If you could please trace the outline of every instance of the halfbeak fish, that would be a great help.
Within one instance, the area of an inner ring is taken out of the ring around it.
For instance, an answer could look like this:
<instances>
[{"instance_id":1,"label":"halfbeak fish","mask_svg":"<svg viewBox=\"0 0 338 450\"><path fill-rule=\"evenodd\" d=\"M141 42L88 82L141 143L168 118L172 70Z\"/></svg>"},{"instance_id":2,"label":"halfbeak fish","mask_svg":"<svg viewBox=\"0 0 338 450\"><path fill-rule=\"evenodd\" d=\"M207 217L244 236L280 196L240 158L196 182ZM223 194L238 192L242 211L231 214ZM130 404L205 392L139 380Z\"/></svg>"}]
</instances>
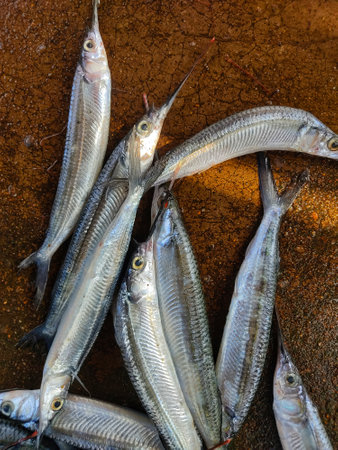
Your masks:
<instances>
[{"instance_id":1,"label":"halfbeak fish","mask_svg":"<svg viewBox=\"0 0 338 450\"><path fill-rule=\"evenodd\" d=\"M97 16L97 0L94 0L93 5L94 12L92 25L83 42L80 60L77 66L73 83L66 140L61 171L57 190L44 243L39 250L33 253L20 264L18 268L26 268L34 262L37 266L36 291L35 302L38 307L44 294L47 281L50 262L53 255L60 246L71 234L91 190L101 169L107 146L110 119L111 79L105 50L99 30Z\"/></svg>"},{"instance_id":2,"label":"halfbeak fish","mask_svg":"<svg viewBox=\"0 0 338 450\"><path fill-rule=\"evenodd\" d=\"M260 152L258 158L260 188L264 211L263 219L254 237L248 247L242 264L238 273L219 351L216 367L216 374L223 407L223 417L222 424L224 440L232 438L240 428L246 417L258 386L264 365L269 339L275 296L279 264L279 256L278 237L280 225L283 216L291 205L308 177L307 172L303 172L299 177L297 182L292 184L279 196L277 192L268 158Z\"/></svg>"}]
</instances>

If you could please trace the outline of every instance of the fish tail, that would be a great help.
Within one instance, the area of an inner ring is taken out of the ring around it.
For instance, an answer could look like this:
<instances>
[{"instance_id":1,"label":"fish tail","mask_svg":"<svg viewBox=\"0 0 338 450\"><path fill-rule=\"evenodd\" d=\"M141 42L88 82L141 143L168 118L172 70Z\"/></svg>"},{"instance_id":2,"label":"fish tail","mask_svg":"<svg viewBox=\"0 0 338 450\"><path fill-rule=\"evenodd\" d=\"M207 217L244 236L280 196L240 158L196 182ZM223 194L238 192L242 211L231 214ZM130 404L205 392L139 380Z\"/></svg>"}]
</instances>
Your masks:
<instances>
[{"instance_id":1,"label":"fish tail","mask_svg":"<svg viewBox=\"0 0 338 450\"><path fill-rule=\"evenodd\" d=\"M297 195L298 195L303 186L309 179L309 170L304 171L292 180L281 195L278 194L269 159L265 153L259 151L258 156L258 166L260 190L264 209L266 211L272 207L278 207L282 216L288 209L289 209Z\"/></svg>"},{"instance_id":2,"label":"fish tail","mask_svg":"<svg viewBox=\"0 0 338 450\"><path fill-rule=\"evenodd\" d=\"M34 302L37 309L38 309L40 305L43 298L47 282L50 263L52 255L41 254L41 249L30 255L19 264L19 269L24 269L28 267L34 263L37 265L37 274L35 283L36 291Z\"/></svg>"},{"instance_id":3,"label":"fish tail","mask_svg":"<svg viewBox=\"0 0 338 450\"><path fill-rule=\"evenodd\" d=\"M130 192L136 189L142 182L141 159L140 144L140 140L136 134L136 130L135 125L132 131L130 137L127 142L127 150L129 153L129 190Z\"/></svg>"},{"instance_id":4,"label":"fish tail","mask_svg":"<svg viewBox=\"0 0 338 450\"><path fill-rule=\"evenodd\" d=\"M38 347L39 342L43 341L48 350L50 348L53 340L54 334L51 335L46 328L45 323L43 323L36 327L23 336L20 340L16 345L19 348L23 348L30 347L34 348Z\"/></svg>"}]
</instances>

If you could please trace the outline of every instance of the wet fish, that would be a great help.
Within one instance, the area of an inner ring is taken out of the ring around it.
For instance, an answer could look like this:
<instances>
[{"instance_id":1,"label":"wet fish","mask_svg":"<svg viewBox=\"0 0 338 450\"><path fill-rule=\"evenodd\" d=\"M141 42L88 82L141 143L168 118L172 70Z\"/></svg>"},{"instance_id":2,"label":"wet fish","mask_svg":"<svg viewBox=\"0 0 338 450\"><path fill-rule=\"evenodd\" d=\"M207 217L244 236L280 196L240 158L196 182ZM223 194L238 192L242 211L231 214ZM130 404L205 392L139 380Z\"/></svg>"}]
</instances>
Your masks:
<instances>
[{"instance_id":1,"label":"wet fish","mask_svg":"<svg viewBox=\"0 0 338 450\"><path fill-rule=\"evenodd\" d=\"M26 438L29 434L26 429L14 422L0 417L0 442L1 448L5 448L7 446L20 440L21 439ZM30 439L20 444L20 449L30 449L35 448L35 439ZM41 444L40 448L42 449L53 448L57 449L56 445L52 447L47 447Z\"/></svg>"},{"instance_id":2,"label":"wet fish","mask_svg":"<svg viewBox=\"0 0 338 450\"><path fill-rule=\"evenodd\" d=\"M185 399L197 426L208 448L213 447L221 442L221 404L216 379L212 348L204 297L196 260L183 221L178 205L172 193L164 190L165 200L165 205L157 219L153 234L154 246L154 259L158 300L164 333L176 370ZM154 203L158 203L158 198L155 194Z\"/></svg>"},{"instance_id":3,"label":"wet fish","mask_svg":"<svg viewBox=\"0 0 338 450\"><path fill-rule=\"evenodd\" d=\"M338 160L338 136L310 113L299 109L281 106L266 106L247 110L228 117L208 127L169 152L154 165L154 172L162 171L160 176L156 181L156 173L152 183L162 184L174 178L180 178L204 171L217 164L236 157L264 150L284 150L301 152Z\"/></svg>"},{"instance_id":4,"label":"wet fish","mask_svg":"<svg viewBox=\"0 0 338 450\"><path fill-rule=\"evenodd\" d=\"M88 256L93 248L97 245L108 225L116 215L128 193L128 175L129 159L128 155L124 150L131 133L131 131L121 141L105 164L85 206L69 246L66 257L53 289L50 309L46 321L32 330L19 341L19 346L35 345L37 341L44 340L48 348L50 347L60 319L67 304L69 293L79 276ZM137 122L136 127L143 135L141 151L141 174L145 173L152 163L155 150L164 121L173 103L195 66L196 62L174 91L160 108L150 107L145 100L146 114Z\"/></svg>"},{"instance_id":5,"label":"wet fish","mask_svg":"<svg viewBox=\"0 0 338 450\"><path fill-rule=\"evenodd\" d=\"M98 0L93 0L93 18L91 27L84 40L81 52L81 57L76 69L72 90L65 147L61 171L57 190L44 243L39 250L33 253L20 264L19 268L25 268L33 263L37 263L36 293L35 300L38 307L42 299L46 286L50 262L53 255L58 248L70 235L80 215L82 208L101 169L106 150L109 130L110 115L111 81L107 58L102 39L99 31L97 11Z\"/></svg>"},{"instance_id":6,"label":"wet fish","mask_svg":"<svg viewBox=\"0 0 338 450\"><path fill-rule=\"evenodd\" d=\"M114 313L114 319L115 337L121 351L130 378L144 408L157 427L168 448L173 449L196 450L201 448L201 443L195 429L193 420L183 395L162 327L156 288L155 273L153 257L153 241L151 237L146 242L140 245L130 262L126 277L122 284L118 297Z\"/></svg>"},{"instance_id":7,"label":"wet fish","mask_svg":"<svg viewBox=\"0 0 338 450\"><path fill-rule=\"evenodd\" d=\"M127 449L163 449L157 430L151 421L143 414L133 410L100 401L69 394L64 406L54 418L45 432L46 436L81 448L94 449L122 448ZM0 413L14 420L19 420L26 428L35 429L38 421L39 401L40 390L16 390L0 393ZM27 435L27 430L24 435Z\"/></svg>"},{"instance_id":8,"label":"wet fish","mask_svg":"<svg viewBox=\"0 0 338 450\"><path fill-rule=\"evenodd\" d=\"M258 386L264 365L268 344L275 298L279 261L278 235L282 217L291 205L309 175L304 171L298 178L297 182L293 183L279 196L277 192L268 158L260 152L258 160L260 188L264 211L263 219L254 237L248 246L244 260L237 276L216 365L216 374L223 406L223 418L222 423L224 439L231 439L241 426L245 419Z\"/></svg>"},{"instance_id":9,"label":"wet fish","mask_svg":"<svg viewBox=\"0 0 338 450\"><path fill-rule=\"evenodd\" d=\"M55 413L55 404L62 406L67 395L70 384L76 376L83 362L95 340L102 325L108 309L130 240L138 205L143 193L142 178L140 168L140 137L135 127L127 144L130 152L130 174L128 195L115 217L104 232L103 236L86 260L86 266L71 292L67 307L63 315L45 363L40 393L39 432L39 437Z\"/></svg>"},{"instance_id":10,"label":"wet fish","mask_svg":"<svg viewBox=\"0 0 338 450\"><path fill-rule=\"evenodd\" d=\"M278 358L274 376L274 397L273 408L277 427L282 446L284 450L329 450L333 448L321 420L317 409L311 400L304 386L298 371L284 345L281 333L279 328Z\"/></svg>"}]
</instances>

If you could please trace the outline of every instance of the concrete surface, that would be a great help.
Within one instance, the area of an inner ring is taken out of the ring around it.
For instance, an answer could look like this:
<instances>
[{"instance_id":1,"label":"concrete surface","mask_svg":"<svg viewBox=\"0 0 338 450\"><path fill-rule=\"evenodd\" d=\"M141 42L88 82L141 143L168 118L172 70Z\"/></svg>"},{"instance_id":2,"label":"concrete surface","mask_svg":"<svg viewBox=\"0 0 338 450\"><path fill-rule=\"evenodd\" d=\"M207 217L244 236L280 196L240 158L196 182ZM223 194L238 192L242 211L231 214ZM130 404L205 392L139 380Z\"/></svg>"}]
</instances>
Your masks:
<instances>
[{"instance_id":1,"label":"concrete surface","mask_svg":"<svg viewBox=\"0 0 338 450\"><path fill-rule=\"evenodd\" d=\"M159 145L170 148L212 123L238 111L261 105L287 105L308 110L337 132L336 62L337 36L337 4L334 0L229 1L122 1L101 0L99 18L114 84L109 152L143 112L141 94L146 91L150 102L160 105L186 72L212 36L217 38L205 62L197 68L176 102L165 124ZM32 304L35 269L18 272L16 268L21 260L42 245L60 172L65 132L40 142L45 137L61 131L66 124L73 76L86 25L91 17L91 1L3 0L0 10L0 150L0 246L0 388L39 388L45 355L33 351L16 349L15 344L22 335L41 322L47 310L50 291L65 252L66 245L54 256L43 309L36 313ZM309 167L312 179L285 217L280 234L281 271L277 296L286 342L330 436L334 441L335 373L335 248L337 217L336 190L336 165L333 161L281 152L271 156L280 188L285 186L293 174ZM234 279L242 261L245 250L259 223L261 215L255 156L248 156L227 162L199 175L184 179L175 188L199 263L207 301L214 348L216 356L233 288ZM112 321L109 317L100 336L79 375L94 397L138 408L140 404L128 380L113 334ZM280 449L271 407L276 338L273 332L264 375L248 419L232 445L236 449ZM137 221L135 236L141 240L146 235L150 199L148 195ZM229 62L229 58L259 79L266 89ZM70 390L84 394L76 381Z\"/></svg>"}]
</instances>

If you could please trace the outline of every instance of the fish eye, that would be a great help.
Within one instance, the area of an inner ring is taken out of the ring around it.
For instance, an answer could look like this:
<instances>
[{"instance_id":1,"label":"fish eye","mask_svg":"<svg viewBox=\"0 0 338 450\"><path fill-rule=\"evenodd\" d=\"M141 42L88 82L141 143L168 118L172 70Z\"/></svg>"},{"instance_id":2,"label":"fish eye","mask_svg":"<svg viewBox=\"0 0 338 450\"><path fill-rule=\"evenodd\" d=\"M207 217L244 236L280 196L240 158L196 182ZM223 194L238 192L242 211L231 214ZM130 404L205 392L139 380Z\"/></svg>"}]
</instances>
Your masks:
<instances>
[{"instance_id":1,"label":"fish eye","mask_svg":"<svg viewBox=\"0 0 338 450\"><path fill-rule=\"evenodd\" d=\"M52 410L57 411L58 411L62 408L64 401L63 399L59 398L55 398L52 402L51 406Z\"/></svg>"},{"instance_id":2,"label":"fish eye","mask_svg":"<svg viewBox=\"0 0 338 450\"><path fill-rule=\"evenodd\" d=\"M94 47L95 49L95 44L93 40L91 39L89 39L85 41L83 46L84 50L89 51L93 51Z\"/></svg>"},{"instance_id":3,"label":"fish eye","mask_svg":"<svg viewBox=\"0 0 338 450\"><path fill-rule=\"evenodd\" d=\"M14 404L10 401L6 401L1 404L1 413L6 416L9 417L12 413L14 410Z\"/></svg>"},{"instance_id":4,"label":"fish eye","mask_svg":"<svg viewBox=\"0 0 338 450\"><path fill-rule=\"evenodd\" d=\"M143 121L140 121L137 127L137 132L142 135L145 136L150 133L151 129L152 129L151 124L151 123L145 120L141 120Z\"/></svg>"},{"instance_id":5,"label":"fish eye","mask_svg":"<svg viewBox=\"0 0 338 450\"><path fill-rule=\"evenodd\" d=\"M144 264L144 260L141 257L137 256L133 259L132 264L133 269L139 270L143 268Z\"/></svg>"},{"instance_id":6,"label":"fish eye","mask_svg":"<svg viewBox=\"0 0 338 450\"><path fill-rule=\"evenodd\" d=\"M291 386L295 385L297 380L297 378L295 374L291 373L289 373L288 375L287 373L286 379L287 383Z\"/></svg>"},{"instance_id":7,"label":"fish eye","mask_svg":"<svg viewBox=\"0 0 338 450\"><path fill-rule=\"evenodd\" d=\"M337 151L338 149L338 138L336 137L331 138L327 143L327 147L329 148L329 150L333 151Z\"/></svg>"}]
</instances>

